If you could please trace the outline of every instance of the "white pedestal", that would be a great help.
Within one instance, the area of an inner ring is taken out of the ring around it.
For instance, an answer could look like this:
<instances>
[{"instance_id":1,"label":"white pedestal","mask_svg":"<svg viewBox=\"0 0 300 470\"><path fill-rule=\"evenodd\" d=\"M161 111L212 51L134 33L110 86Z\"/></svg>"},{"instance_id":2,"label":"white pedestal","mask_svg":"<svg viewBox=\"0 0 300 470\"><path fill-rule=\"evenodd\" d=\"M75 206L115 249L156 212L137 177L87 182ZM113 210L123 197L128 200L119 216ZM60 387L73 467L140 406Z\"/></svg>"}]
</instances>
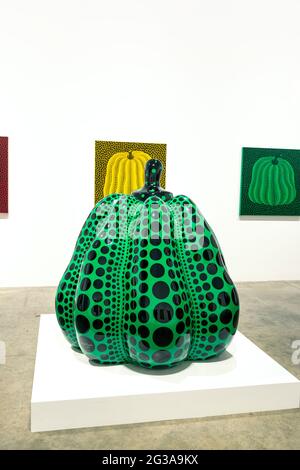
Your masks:
<instances>
[{"instance_id":1,"label":"white pedestal","mask_svg":"<svg viewBox=\"0 0 300 470\"><path fill-rule=\"evenodd\" d=\"M218 359L200 363L184 363L176 369L155 372L124 365L94 367L89 364L86 357L73 351L61 334L54 315L41 315L31 405L31 431L35 432L42 431L177 419L295 408L299 408L300 392L300 382L241 333L237 333L227 352L223 353Z\"/></svg>"}]
</instances>

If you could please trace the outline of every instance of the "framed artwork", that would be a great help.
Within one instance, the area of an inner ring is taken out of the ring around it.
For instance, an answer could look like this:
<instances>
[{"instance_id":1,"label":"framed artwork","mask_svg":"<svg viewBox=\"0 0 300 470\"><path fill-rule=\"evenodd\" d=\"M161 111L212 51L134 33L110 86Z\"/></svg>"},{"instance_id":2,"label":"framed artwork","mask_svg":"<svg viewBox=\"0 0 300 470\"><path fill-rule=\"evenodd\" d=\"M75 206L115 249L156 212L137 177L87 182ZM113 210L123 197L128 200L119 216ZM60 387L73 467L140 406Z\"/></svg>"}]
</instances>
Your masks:
<instances>
[{"instance_id":1,"label":"framed artwork","mask_svg":"<svg viewBox=\"0 0 300 470\"><path fill-rule=\"evenodd\" d=\"M300 150L261 148L243 147L242 152L241 181L240 198L240 215L300 216Z\"/></svg>"},{"instance_id":2,"label":"framed artwork","mask_svg":"<svg viewBox=\"0 0 300 470\"><path fill-rule=\"evenodd\" d=\"M94 185L95 191L95 204L104 197L113 193L120 193L129 194L133 191L140 188L144 185L144 168L147 161L152 158L161 160L163 166L163 170L161 180L162 187L165 188L166 180L166 144L160 143L147 143L127 142L105 141L95 141L95 181Z\"/></svg>"},{"instance_id":3,"label":"framed artwork","mask_svg":"<svg viewBox=\"0 0 300 470\"><path fill-rule=\"evenodd\" d=\"M0 213L7 214L8 212L8 137L0 137Z\"/></svg>"}]
</instances>

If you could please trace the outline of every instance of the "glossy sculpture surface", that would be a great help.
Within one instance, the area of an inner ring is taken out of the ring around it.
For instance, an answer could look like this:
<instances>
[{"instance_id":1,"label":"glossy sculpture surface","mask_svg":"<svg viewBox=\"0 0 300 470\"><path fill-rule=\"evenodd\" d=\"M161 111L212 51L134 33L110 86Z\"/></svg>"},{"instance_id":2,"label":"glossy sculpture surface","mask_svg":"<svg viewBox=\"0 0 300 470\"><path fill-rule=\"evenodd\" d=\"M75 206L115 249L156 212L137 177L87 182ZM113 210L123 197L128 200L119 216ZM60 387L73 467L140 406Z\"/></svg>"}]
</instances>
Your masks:
<instances>
[{"instance_id":1,"label":"glossy sculpture surface","mask_svg":"<svg viewBox=\"0 0 300 470\"><path fill-rule=\"evenodd\" d=\"M146 165L145 186L131 195L113 194L106 197L96 205L88 217L78 238L72 258L60 282L56 297L56 312L60 327L73 348L86 354L92 364L136 363L145 367L168 367L184 360L203 360L219 354L226 349L237 329L239 313L239 302L237 292L228 274L220 248L214 234L195 204L186 196L175 196L159 187L159 179L162 167L158 160L149 160Z\"/></svg>"}]
</instances>

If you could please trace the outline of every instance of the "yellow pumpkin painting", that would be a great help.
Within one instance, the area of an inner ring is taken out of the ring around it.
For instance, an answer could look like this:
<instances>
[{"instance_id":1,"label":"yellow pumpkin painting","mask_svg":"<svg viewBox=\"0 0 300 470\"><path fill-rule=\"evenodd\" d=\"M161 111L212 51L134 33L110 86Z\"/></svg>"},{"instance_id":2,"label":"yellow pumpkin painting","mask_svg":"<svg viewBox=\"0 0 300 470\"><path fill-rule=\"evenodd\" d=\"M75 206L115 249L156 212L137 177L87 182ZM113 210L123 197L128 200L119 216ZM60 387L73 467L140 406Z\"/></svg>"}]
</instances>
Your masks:
<instances>
[{"instance_id":1,"label":"yellow pumpkin painting","mask_svg":"<svg viewBox=\"0 0 300 470\"><path fill-rule=\"evenodd\" d=\"M119 193L130 194L135 190L142 187L144 183L145 163L152 158L147 153L140 151L130 151L128 152L119 152L115 154L109 159L106 170L106 174L104 188L103 192L104 196L114 193Z\"/></svg>"},{"instance_id":2,"label":"yellow pumpkin painting","mask_svg":"<svg viewBox=\"0 0 300 470\"><path fill-rule=\"evenodd\" d=\"M118 193L128 194L144 185L144 170L147 161L152 158L160 160L162 162L164 170L161 179L162 187L165 188L166 180L166 144L153 143L120 142L108 141L95 141L95 204L101 199L109 194Z\"/></svg>"}]
</instances>

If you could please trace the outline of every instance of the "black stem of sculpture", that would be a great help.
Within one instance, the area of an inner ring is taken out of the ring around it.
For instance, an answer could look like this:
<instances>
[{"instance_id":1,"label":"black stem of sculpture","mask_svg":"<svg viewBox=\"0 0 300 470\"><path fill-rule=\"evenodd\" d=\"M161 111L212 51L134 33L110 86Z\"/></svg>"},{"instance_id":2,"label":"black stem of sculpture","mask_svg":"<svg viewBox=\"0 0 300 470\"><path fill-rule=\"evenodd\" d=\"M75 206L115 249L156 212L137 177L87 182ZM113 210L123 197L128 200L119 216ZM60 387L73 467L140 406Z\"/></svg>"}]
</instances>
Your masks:
<instances>
[{"instance_id":1,"label":"black stem of sculpture","mask_svg":"<svg viewBox=\"0 0 300 470\"><path fill-rule=\"evenodd\" d=\"M163 166L160 160L155 159L151 159L147 161L145 168L145 183L144 187L138 190L133 192L132 194L139 199L144 200L151 196L157 196L161 198L166 201L173 197L172 193L166 191L160 187L160 179L163 168Z\"/></svg>"}]
</instances>

